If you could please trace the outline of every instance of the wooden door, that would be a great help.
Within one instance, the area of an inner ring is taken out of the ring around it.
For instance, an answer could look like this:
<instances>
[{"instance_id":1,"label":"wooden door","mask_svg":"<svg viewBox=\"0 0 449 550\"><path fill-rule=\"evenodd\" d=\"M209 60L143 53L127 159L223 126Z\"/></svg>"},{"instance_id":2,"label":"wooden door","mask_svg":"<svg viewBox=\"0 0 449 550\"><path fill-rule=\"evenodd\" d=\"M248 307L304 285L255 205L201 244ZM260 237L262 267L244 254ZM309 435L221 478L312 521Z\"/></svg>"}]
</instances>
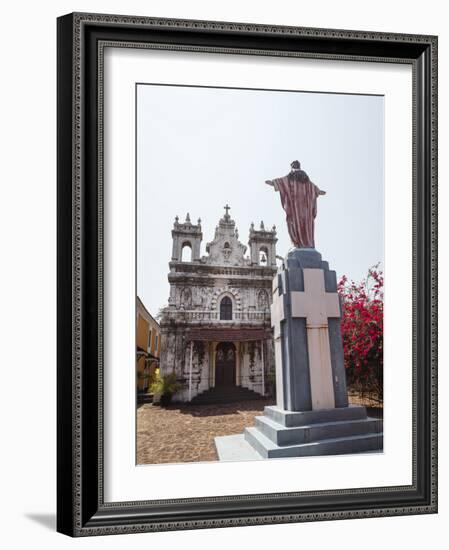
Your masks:
<instances>
[{"instance_id":1,"label":"wooden door","mask_svg":"<svg viewBox=\"0 0 449 550\"><path fill-rule=\"evenodd\" d=\"M231 386L235 386L236 376L236 350L235 345L231 342L223 342L218 344L216 350L215 373L215 387Z\"/></svg>"}]
</instances>

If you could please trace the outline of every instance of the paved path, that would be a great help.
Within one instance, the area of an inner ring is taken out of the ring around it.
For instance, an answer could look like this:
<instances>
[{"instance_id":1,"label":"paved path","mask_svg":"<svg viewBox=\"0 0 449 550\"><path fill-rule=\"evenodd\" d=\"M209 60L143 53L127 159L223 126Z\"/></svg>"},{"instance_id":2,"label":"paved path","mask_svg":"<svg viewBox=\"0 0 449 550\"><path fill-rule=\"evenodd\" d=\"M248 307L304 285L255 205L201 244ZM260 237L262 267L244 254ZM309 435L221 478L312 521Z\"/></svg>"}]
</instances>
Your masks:
<instances>
[{"instance_id":1,"label":"paved path","mask_svg":"<svg viewBox=\"0 0 449 550\"><path fill-rule=\"evenodd\" d=\"M145 404L138 408L137 415L137 464L152 464L209 461L214 461L218 460L213 437L243 433L244 427L254 425L254 417L262 414L264 406L273 405L274 401L265 399L225 404L195 406L183 405L172 405L166 408Z\"/></svg>"}]
</instances>

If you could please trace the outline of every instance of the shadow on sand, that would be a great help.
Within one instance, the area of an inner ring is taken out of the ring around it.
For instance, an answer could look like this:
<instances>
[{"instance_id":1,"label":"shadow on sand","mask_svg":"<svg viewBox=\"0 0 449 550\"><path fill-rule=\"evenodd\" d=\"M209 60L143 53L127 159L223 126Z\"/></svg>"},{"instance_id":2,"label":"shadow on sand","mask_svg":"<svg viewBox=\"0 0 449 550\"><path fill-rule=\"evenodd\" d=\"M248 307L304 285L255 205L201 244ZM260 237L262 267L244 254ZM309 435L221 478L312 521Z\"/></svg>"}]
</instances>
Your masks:
<instances>
[{"instance_id":1,"label":"shadow on sand","mask_svg":"<svg viewBox=\"0 0 449 550\"><path fill-rule=\"evenodd\" d=\"M262 415L265 406L270 406L276 404L274 399L269 398L265 399L241 401L228 403L222 403L198 405L190 405L185 403L181 404L174 404L163 407L166 410L178 411L182 414L198 417L219 416L235 414L239 412L250 411L260 411ZM368 417L383 419L383 407L366 406ZM160 408L159 405L149 405Z\"/></svg>"},{"instance_id":2,"label":"shadow on sand","mask_svg":"<svg viewBox=\"0 0 449 550\"><path fill-rule=\"evenodd\" d=\"M236 402L199 405L179 404L172 404L163 408L167 410L174 410L178 411L182 414L189 415L195 417L222 416L234 414L245 411L258 411L263 412L265 406L273 405L276 402L272 399L260 399L255 400L241 401Z\"/></svg>"}]
</instances>

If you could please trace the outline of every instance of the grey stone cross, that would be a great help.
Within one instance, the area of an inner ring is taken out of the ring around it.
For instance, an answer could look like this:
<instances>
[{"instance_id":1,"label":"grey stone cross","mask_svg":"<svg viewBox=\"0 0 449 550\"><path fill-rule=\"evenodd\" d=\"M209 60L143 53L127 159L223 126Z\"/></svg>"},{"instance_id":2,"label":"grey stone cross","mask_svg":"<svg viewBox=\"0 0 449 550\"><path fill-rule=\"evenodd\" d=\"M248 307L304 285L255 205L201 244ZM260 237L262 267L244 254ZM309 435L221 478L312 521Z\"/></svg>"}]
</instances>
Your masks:
<instances>
[{"instance_id":1,"label":"grey stone cross","mask_svg":"<svg viewBox=\"0 0 449 550\"><path fill-rule=\"evenodd\" d=\"M337 292L325 292L324 271L320 269L304 269L303 271L304 291L291 290L286 293L285 284L280 283L283 291L279 293L277 276L273 282L273 302L271 308L272 325L274 329L275 348L279 346L282 331L281 322L286 320L286 299L290 306L290 319L305 318L305 324L307 347L307 356L311 403L313 409L326 409L335 407L335 402L331 361L331 353L329 341L328 318L340 318L340 306ZM276 359L277 364L281 362L282 353L279 348ZM284 377L287 373L279 373L280 377ZM304 385L304 380L297 382Z\"/></svg>"}]
</instances>

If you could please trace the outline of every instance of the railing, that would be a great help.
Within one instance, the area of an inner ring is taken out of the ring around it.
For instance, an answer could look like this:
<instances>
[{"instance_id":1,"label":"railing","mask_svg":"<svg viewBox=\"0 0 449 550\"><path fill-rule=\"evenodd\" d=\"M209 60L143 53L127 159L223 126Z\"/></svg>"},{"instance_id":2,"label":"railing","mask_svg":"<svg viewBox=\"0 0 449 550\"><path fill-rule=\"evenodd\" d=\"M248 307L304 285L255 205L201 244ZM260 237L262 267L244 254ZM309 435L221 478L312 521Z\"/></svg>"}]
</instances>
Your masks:
<instances>
[{"instance_id":1,"label":"railing","mask_svg":"<svg viewBox=\"0 0 449 550\"><path fill-rule=\"evenodd\" d=\"M220 320L220 316L219 312L215 311L187 310L176 310L172 311L165 311L163 317L167 320L175 319L187 321L219 321L224 324L239 321L270 321L270 313L266 311L233 312L233 316L231 320Z\"/></svg>"}]
</instances>

